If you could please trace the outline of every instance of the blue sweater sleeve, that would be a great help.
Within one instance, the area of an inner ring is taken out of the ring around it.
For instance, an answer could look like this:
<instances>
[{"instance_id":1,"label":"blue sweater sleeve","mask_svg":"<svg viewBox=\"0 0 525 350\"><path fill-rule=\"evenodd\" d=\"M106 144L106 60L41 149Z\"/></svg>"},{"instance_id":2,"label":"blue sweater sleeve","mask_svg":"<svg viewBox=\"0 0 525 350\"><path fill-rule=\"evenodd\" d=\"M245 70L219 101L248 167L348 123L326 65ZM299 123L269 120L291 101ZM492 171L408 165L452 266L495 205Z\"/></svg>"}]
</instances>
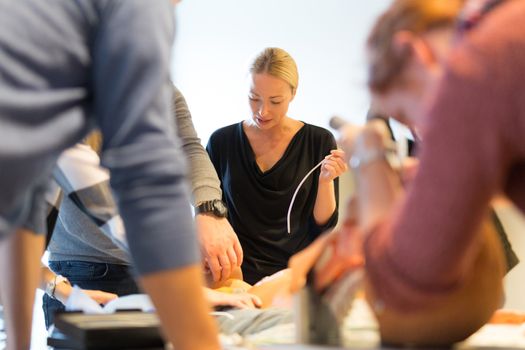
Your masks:
<instances>
[{"instance_id":1,"label":"blue sweater sleeve","mask_svg":"<svg viewBox=\"0 0 525 350\"><path fill-rule=\"evenodd\" d=\"M142 0L114 0L107 3L93 39L93 70L94 114L104 137L102 164L111 170L111 183L120 212L124 222L132 258L140 274L146 274L196 263L200 259L189 202L190 198L185 176L186 166L170 120L171 98L172 89L169 80L170 51L173 38L173 10L168 0L149 0L145 6Z\"/></svg>"}]
</instances>

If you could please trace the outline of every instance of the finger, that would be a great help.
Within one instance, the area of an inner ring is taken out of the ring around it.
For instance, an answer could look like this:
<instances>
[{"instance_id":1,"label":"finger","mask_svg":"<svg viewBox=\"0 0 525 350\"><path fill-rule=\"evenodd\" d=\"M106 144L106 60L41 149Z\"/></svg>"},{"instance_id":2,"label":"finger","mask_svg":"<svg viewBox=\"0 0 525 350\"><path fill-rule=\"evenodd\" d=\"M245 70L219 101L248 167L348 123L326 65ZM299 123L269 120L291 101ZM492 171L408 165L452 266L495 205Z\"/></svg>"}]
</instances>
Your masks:
<instances>
[{"instance_id":1,"label":"finger","mask_svg":"<svg viewBox=\"0 0 525 350\"><path fill-rule=\"evenodd\" d=\"M118 295L112 293L108 293L104 292L103 294L104 294L101 301L102 301L101 304L107 304L109 302L118 298Z\"/></svg>"},{"instance_id":2,"label":"finger","mask_svg":"<svg viewBox=\"0 0 525 350\"><path fill-rule=\"evenodd\" d=\"M345 158L346 152L344 150L340 149L333 149L335 150L331 150L330 153L332 156L343 159Z\"/></svg>"},{"instance_id":3,"label":"finger","mask_svg":"<svg viewBox=\"0 0 525 350\"><path fill-rule=\"evenodd\" d=\"M234 267L238 266L237 260L237 256L233 248L233 247L230 246L227 250L227 255L229 259L231 268L233 269Z\"/></svg>"},{"instance_id":4,"label":"finger","mask_svg":"<svg viewBox=\"0 0 525 350\"><path fill-rule=\"evenodd\" d=\"M240 243L236 237L236 240L233 246L237 259L238 266L241 266L243 261L243 252L242 247Z\"/></svg>"},{"instance_id":5,"label":"finger","mask_svg":"<svg viewBox=\"0 0 525 350\"><path fill-rule=\"evenodd\" d=\"M262 307L263 303L261 299L258 296L251 294L248 295L251 297L251 301L255 307L260 308Z\"/></svg>"},{"instance_id":6,"label":"finger","mask_svg":"<svg viewBox=\"0 0 525 350\"><path fill-rule=\"evenodd\" d=\"M336 169L330 164L325 164L323 167L323 168L325 175L326 176L332 179L336 177L337 175Z\"/></svg>"},{"instance_id":7,"label":"finger","mask_svg":"<svg viewBox=\"0 0 525 350\"><path fill-rule=\"evenodd\" d=\"M222 276L222 270L221 265L217 257L209 257L208 262L209 268L212 274L214 283L215 282L220 281Z\"/></svg>"},{"instance_id":8,"label":"finger","mask_svg":"<svg viewBox=\"0 0 525 350\"><path fill-rule=\"evenodd\" d=\"M221 268L221 281L225 281L226 280L230 277L231 273L231 265L228 257L225 253L224 255L220 255L218 258Z\"/></svg>"},{"instance_id":9,"label":"finger","mask_svg":"<svg viewBox=\"0 0 525 350\"><path fill-rule=\"evenodd\" d=\"M330 164L334 170L336 176L338 176L345 172L345 163L339 160L332 160L330 163Z\"/></svg>"},{"instance_id":10,"label":"finger","mask_svg":"<svg viewBox=\"0 0 525 350\"><path fill-rule=\"evenodd\" d=\"M84 291L90 298L94 300L99 304L105 305L106 304L110 301L114 300L114 299L118 298L118 295L111 293L95 290L84 290Z\"/></svg>"},{"instance_id":11,"label":"finger","mask_svg":"<svg viewBox=\"0 0 525 350\"><path fill-rule=\"evenodd\" d=\"M335 162L329 159L328 159L323 162L323 167L325 170L327 166L328 167L334 168Z\"/></svg>"},{"instance_id":12,"label":"finger","mask_svg":"<svg viewBox=\"0 0 525 350\"><path fill-rule=\"evenodd\" d=\"M252 300L251 295L247 294L242 296L241 301L245 306L247 308L255 308L255 304L253 298Z\"/></svg>"},{"instance_id":13,"label":"finger","mask_svg":"<svg viewBox=\"0 0 525 350\"><path fill-rule=\"evenodd\" d=\"M210 274L211 272L211 271L208 260L207 258L204 258L202 262L202 267L205 274Z\"/></svg>"},{"instance_id":14,"label":"finger","mask_svg":"<svg viewBox=\"0 0 525 350\"><path fill-rule=\"evenodd\" d=\"M341 172L345 172L348 168L347 164L344 160L343 158L335 158L334 161L336 165Z\"/></svg>"},{"instance_id":15,"label":"finger","mask_svg":"<svg viewBox=\"0 0 525 350\"><path fill-rule=\"evenodd\" d=\"M329 156L325 159L325 163L323 164L329 164L336 170L336 174L339 175L341 174L347 170L347 166L345 161L342 158Z\"/></svg>"},{"instance_id":16,"label":"finger","mask_svg":"<svg viewBox=\"0 0 525 350\"><path fill-rule=\"evenodd\" d=\"M246 300L242 300L242 299L236 302L237 307L242 309L253 308L253 305L250 305L250 302Z\"/></svg>"},{"instance_id":17,"label":"finger","mask_svg":"<svg viewBox=\"0 0 525 350\"><path fill-rule=\"evenodd\" d=\"M253 306L254 305L250 305L251 301L251 300L244 295L240 294L235 294L230 296L232 297L228 299L228 304L237 308L245 309Z\"/></svg>"},{"instance_id":18,"label":"finger","mask_svg":"<svg viewBox=\"0 0 525 350\"><path fill-rule=\"evenodd\" d=\"M247 293L243 295L243 300L249 308L258 308L262 306L262 302L260 298L258 296L251 294Z\"/></svg>"}]
</instances>

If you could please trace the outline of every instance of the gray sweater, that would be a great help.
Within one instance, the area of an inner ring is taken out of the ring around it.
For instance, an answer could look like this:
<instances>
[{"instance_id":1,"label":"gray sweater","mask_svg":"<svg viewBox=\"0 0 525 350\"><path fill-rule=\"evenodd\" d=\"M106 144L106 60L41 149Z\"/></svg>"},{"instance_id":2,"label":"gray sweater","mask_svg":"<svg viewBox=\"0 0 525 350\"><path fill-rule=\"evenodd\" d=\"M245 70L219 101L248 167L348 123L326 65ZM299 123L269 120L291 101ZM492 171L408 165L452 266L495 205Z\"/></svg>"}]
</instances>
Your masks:
<instances>
[{"instance_id":1,"label":"gray sweater","mask_svg":"<svg viewBox=\"0 0 525 350\"><path fill-rule=\"evenodd\" d=\"M129 265L130 260L127 250L121 240L124 230L113 199L109 185L109 175L106 170L101 168L97 154L89 146L79 145L64 152L59 159L54 178L62 192L57 223L48 247L50 261L76 260ZM184 153L189 162L191 186L194 203L221 198L220 183L214 168L196 133L186 101L180 91L174 86L173 101L173 112L176 129L181 140Z\"/></svg>"}]
</instances>

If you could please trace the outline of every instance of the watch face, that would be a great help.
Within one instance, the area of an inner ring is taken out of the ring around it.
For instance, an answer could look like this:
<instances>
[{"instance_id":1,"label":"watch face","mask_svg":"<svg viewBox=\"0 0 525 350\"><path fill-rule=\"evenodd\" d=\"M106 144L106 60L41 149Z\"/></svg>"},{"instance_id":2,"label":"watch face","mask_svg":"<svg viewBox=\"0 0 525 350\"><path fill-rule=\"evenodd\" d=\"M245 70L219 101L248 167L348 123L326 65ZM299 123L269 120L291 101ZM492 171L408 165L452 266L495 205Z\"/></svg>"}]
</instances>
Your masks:
<instances>
[{"instance_id":1,"label":"watch face","mask_svg":"<svg viewBox=\"0 0 525 350\"><path fill-rule=\"evenodd\" d=\"M227 215L227 209L223 202L219 200L217 200L213 202L214 212L214 214L220 217L226 217Z\"/></svg>"}]
</instances>

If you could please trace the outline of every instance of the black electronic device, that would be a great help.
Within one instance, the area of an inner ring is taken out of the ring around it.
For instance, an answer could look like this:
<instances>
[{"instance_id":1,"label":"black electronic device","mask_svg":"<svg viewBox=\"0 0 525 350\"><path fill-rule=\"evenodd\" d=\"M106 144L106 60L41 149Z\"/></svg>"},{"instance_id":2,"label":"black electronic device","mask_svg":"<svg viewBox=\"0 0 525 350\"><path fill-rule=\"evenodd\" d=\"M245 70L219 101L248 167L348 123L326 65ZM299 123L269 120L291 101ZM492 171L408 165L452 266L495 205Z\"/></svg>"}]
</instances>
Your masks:
<instances>
[{"instance_id":1,"label":"black electronic device","mask_svg":"<svg viewBox=\"0 0 525 350\"><path fill-rule=\"evenodd\" d=\"M55 318L56 331L52 333L48 339L48 345L57 349L91 350L120 349L165 349L165 344L160 331L160 322L155 314L138 311L121 311L110 314L86 314L78 312L67 312L57 314Z\"/></svg>"}]
</instances>

